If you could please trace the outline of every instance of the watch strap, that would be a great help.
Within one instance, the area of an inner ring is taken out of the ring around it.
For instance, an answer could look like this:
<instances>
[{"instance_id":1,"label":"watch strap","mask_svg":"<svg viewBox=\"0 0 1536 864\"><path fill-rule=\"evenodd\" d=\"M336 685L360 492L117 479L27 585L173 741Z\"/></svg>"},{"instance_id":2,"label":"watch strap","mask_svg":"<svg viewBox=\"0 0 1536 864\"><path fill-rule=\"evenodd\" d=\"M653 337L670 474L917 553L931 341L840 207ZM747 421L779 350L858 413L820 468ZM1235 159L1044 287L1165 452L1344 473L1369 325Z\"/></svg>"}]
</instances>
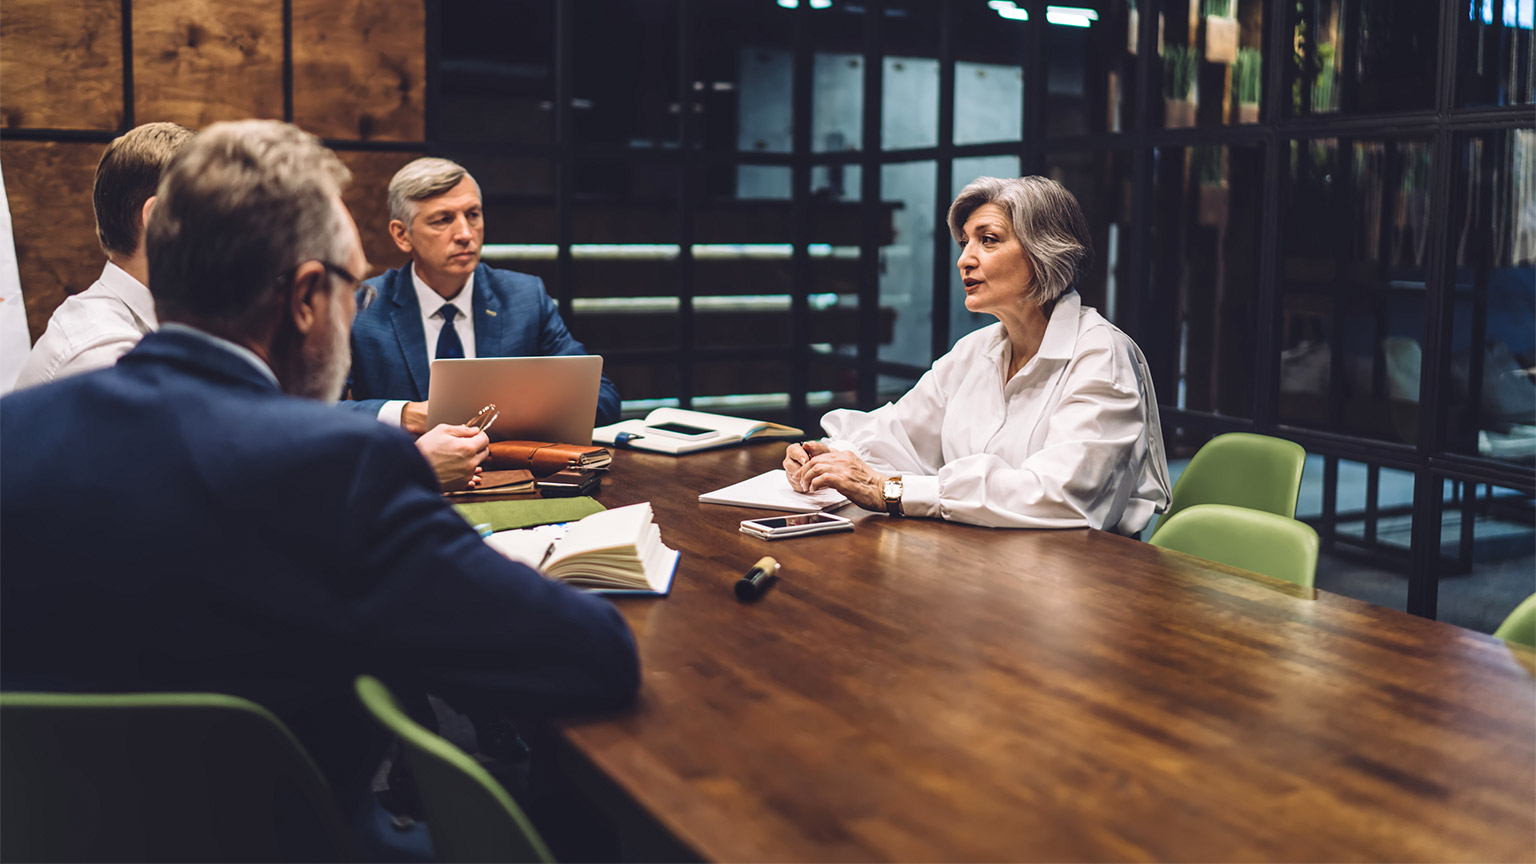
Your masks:
<instances>
[{"instance_id":1,"label":"watch strap","mask_svg":"<svg viewBox=\"0 0 1536 864\"><path fill-rule=\"evenodd\" d=\"M903 489L902 478L898 476L886 480L883 488L884 500L887 513L892 516L904 516L901 499Z\"/></svg>"}]
</instances>

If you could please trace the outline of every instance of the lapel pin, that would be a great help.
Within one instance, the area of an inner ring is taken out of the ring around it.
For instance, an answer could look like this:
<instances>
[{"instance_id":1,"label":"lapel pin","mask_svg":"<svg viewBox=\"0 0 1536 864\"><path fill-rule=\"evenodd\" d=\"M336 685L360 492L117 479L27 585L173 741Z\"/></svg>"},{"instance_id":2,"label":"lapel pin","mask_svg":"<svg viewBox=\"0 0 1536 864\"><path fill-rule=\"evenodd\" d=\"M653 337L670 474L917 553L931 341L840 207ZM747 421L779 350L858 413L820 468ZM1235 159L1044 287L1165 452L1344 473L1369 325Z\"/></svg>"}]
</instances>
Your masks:
<instances>
[{"instance_id":1,"label":"lapel pin","mask_svg":"<svg viewBox=\"0 0 1536 864\"><path fill-rule=\"evenodd\" d=\"M495 317L498 313L494 310L486 309L486 314L491 317Z\"/></svg>"}]
</instances>

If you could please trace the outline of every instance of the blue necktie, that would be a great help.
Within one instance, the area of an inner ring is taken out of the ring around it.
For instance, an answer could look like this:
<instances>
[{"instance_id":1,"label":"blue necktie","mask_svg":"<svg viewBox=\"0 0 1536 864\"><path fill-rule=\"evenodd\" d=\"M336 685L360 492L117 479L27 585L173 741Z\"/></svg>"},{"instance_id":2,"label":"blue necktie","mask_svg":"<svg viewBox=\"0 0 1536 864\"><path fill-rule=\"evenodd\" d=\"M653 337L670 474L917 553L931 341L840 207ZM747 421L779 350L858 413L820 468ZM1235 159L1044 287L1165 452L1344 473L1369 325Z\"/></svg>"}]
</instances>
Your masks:
<instances>
[{"instance_id":1,"label":"blue necktie","mask_svg":"<svg viewBox=\"0 0 1536 864\"><path fill-rule=\"evenodd\" d=\"M446 304L439 310L444 322L437 344L435 359L459 359L465 356L462 344L453 322L459 311L453 304Z\"/></svg>"}]
</instances>

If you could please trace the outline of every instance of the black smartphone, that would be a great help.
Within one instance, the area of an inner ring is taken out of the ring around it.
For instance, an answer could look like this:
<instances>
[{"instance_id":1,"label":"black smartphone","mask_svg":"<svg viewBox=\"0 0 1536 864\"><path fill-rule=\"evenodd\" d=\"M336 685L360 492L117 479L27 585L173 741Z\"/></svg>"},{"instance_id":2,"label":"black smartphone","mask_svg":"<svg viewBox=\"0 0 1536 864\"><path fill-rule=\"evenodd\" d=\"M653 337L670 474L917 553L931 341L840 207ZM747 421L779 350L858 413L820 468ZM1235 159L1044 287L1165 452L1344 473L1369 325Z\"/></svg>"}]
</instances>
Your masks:
<instances>
[{"instance_id":1,"label":"black smartphone","mask_svg":"<svg viewBox=\"0 0 1536 864\"><path fill-rule=\"evenodd\" d=\"M654 424L648 424L645 428L649 431L662 436L687 440L701 440L716 436L720 433L716 430L674 422L663 422Z\"/></svg>"},{"instance_id":2,"label":"black smartphone","mask_svg":"<svg viewBox=\"0 0 1536 864\"><path fill-rule=\"evenodd\" d=\"M566 469L550 475L535 482L536 489L545 497L570 497L594 494L600 487L602 472L594 470Z\"/></svg>"}]
</instances>

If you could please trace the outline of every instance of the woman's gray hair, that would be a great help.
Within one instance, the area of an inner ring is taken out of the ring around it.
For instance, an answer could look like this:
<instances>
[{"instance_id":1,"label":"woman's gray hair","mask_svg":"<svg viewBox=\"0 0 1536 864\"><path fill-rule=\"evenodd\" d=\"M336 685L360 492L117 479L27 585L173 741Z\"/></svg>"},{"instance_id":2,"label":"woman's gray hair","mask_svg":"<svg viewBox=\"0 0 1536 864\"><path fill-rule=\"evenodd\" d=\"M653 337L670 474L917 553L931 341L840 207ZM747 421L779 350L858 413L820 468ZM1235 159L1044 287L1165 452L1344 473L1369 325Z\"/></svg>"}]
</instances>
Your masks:
<instances>
[{"instance_id":1,"label":"woman's gray hair","mask_svg":"<svg viewBox=\"0 0 1536 864\"><path fill-rule=\"evenodd\" d=\"M409 228L418 212L421 201L446 193L457 185L463 178L468 177L478 190L478 184L461 165L450 160L436 157L423 157L412 161L400 169L393 177L388 187L388 202L390 219L400 221Z\"/></svg>"},{"instance_id":2,"label":"woman's gray hair","mask_svg":"<svg viewBox=\"0 0 1536 864\"><path fill-rule=\"evenodd\" d=\"M965 187L954 200L948 214L950 232L957 243L964 243L964 226L976 209L987 204L998 205L1009 217L1012 231L1021 243L1032 264L1034 282L1024 300L1042 306L1072 289L1087 272L1093 256L1086 220L1075 197L1057 181L1036 175L1019 178L980 177Z\"/></svg>"},{"instance_id":3,"label":"woman's gray hair","mask_svg":"<svg viewBox=\"0 0 1536 864\"><path fill-rule=\"evenodd\" d=\"M215 123L189 141L168 165L158 188L158 197L145 237L151 289L162 319L233 323L282 297L276 286L305 261L316 260L343 266L357 243L339 194L351 175L338 158L315 137L291 125L270 119Z\"/></svg>"}]
</instances>

